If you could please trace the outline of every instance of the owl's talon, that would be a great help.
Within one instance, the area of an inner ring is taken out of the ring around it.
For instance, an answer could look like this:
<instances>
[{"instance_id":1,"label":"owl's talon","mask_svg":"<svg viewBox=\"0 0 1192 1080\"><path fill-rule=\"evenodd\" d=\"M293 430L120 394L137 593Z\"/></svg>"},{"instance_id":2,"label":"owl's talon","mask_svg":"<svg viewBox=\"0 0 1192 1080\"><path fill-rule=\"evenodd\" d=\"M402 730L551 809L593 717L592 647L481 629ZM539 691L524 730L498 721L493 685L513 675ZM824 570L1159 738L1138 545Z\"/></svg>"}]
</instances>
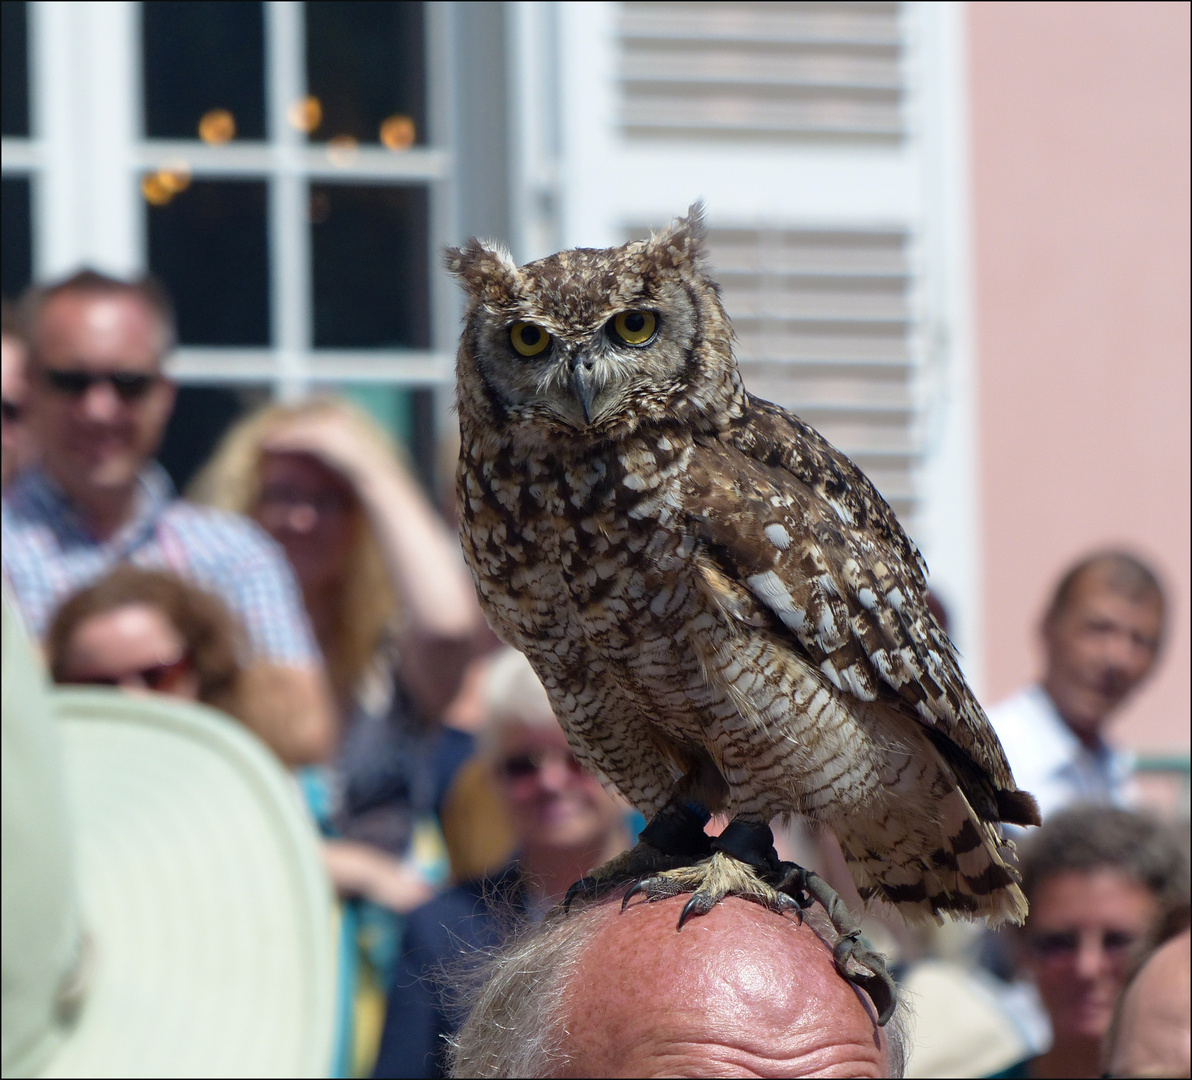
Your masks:
<instances>
[{"instance_id":1,"label":"owl's talon","mask_svg":"<svg viewBox=\"0 0 1192 1080\"><path fill-rule=\"evenodd\" d=\"M886 968L885 959L857 929L839 938L833 950L834 962L838 972L850 982L862 989L871 999L878 1013L877 1019L879 1026L884 1026L892 1016L897 1002L897 986ZM870 973L849 971L848 960L867 969Z\"/></svg>"},{"instance_id":2,"label":"owl's talon","mask_svg":"<svg viewBox=\"0 0 1192 1080\"><path fill-rule=\"evenodd\" d=\"M812 872L792 862L784 862L780 863L778 890L791 898L801 911L811 906L814 901L807 888L807 878Z\"/></svg>"},{"instance_id":3,"label":"owl's talon","mask_svg":"<svg viewBox=\"0 0 1192 1080\"><path fill-rule=\"evenodd\" d=\"M862 934L858 921L836 891L818 874L792 863L783 863L784 878L778 888L804 909L816 901L823 907L838 936L833 952L834 964L839 973L869 996L878 1012L878 1026L884 1026L892 1016L897 1000L897 988L886 967L885 959ZM850 971L848 964L850 960L871 973Z\"/></svg>"},{"instance_id":4,"label":"owl's talon","mask_svg":"<svg viewBox=\"0 0 1192 1080\"><path fill-rule=\"evenodd\" d=\"M639 881L631 885L623 897L621 908L622 913L624 913L631 899L636 895L644 891L644 881Z\"/></svg>"},{"instance_id":5,"label":"owl's talon","mask_svg":"<svg viewBox=\"0 0 1192 1080\"><path fill-rule=\"evenodd\" d=\"M704 896L698 892L691 896L685 904L679 916L677 930L681 931L687 919L693 915L704 915L713 905L704 905Z\"/></svg>"},{"instance_id":6,"label":"owl's talon","mask_svg":"<svg viewBox=\"0 0 1192 1080\"><path fill-rule=\"evenodd\" d=\"M659 873L691 865L694 860L685 856L674 855L660 850L654 845L644 840L640 840L633 848L615 857L574 883L568 890L561 905L565 914L576 899L592 900L626 884L633 884L635 891L640 886L646 886Z\"/></svg>"},{"instance_id":7,"label":"owl's talon","mask_svg":"<svg viewBox=\"0 0 1192 1080\"><path fill-rule=\"evenodd\" d=\"M569 888L562 903L563 912L568 913L573 901L582 893L585 899L592 899L598 894L599 882L593 877L588 875L573 883Z\"/></svg>"}]
</instances>

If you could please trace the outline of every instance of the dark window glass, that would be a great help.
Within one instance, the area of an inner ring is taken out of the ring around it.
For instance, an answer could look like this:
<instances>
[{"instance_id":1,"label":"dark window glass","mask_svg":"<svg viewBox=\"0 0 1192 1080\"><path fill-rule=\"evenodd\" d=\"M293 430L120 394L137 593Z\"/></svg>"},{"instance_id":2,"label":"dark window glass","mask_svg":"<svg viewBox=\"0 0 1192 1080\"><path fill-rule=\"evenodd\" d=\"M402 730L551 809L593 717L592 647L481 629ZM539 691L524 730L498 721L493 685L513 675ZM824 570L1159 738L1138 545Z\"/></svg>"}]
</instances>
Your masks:
<instances>
[{"instance_id":1,"label":"dark window glass","mask_svg":"<svg viewBox=\"0 0 1192 1080\"><path fill-rule=\"evenodd\" d=\"M150 270L161 278L171 292L177 308L180 342L189 345L268 345L270 341L268 251L266 221L266 185L262 182L193 181L182 191L147 207Z\"/></svg>"},{"instance_id":2,"label":"dark window glass","mask_svg":"<svg viewBox=\"0 0 1192 1080\"><path fill-rule=\"evenodd\" d=\"M15 300L30 282L32 274L32 256L30 210L30 180L23 177L5 177L0 185L0 264L2 268L2 295Z\"/></svg>"},{"instance_id":3,"label":"dark window glass","mask_svg":"<svg viewBox=\"0 0 1192 1080\"><path fill-rule=\"evenodd\" d=\"M307 116L312 138L321 142L344 137L361 142L382 143L395 150L426 141L426 126L423 7L421 2L383 2L379 0L310 0L305 4L308 94L319 103L317 110Z\"/></svg>"},{"instance_id":4,"label":"dark window glass","mask_svg":"<svg viewBox=\"0 0 1192 1080\"><path fill-rule=\"evenodd\" d=\"M0 7L0 62L2 66L2 80L0 84L0 131L4 136L27 137L29 133L29 114L26 3L14 0L1 0Z\"/></svg>"},{"instance_id":5,"label":"dark window glass","mask_svg":"<svg viewBox=\"0 0 1192 1080\"><path fill-rule=\"evenodd\" d=\"M428 278L428 192L424 186L373 187L314 183L311 187L314 335L315 347L334 348L404 347L426 349L430 344Z\"/></svg>"},{"instance_id":6,"label":"dark window glass","mask_svg":"<svg viewBox=\"0 0 1192 1080\"><path fill-rule=\"evenodd\" d=\"M149 0L142 4L145 117L146 135L151 138L195 139L218 143L234 138L261 140L265 138L263 4L238 0Z\"/></svg>"},{"instance_id":7,"label":"dark window glass","mask_svg":"<svg viewBox=\"0 0 1192 1080\"><path fill-rule=\"evenodd\" d=\"M174 407L157 458L166 469L178 490L182 492L198 470L206 463L223 434L241 415L266 403L269 397L268 388L261 386L204 385L180 387Z\"/></svg>"},{"instance_id":8,"label":"dark window glass","mask_svg":"<svg viewBox=\"0 0 1192 1080\"><path fill-rule=\"evenodd\" d=\"M413 456L415 471L428 497L437 506L445 492L454 491L454 476L438 477L439 451L434 391L424 388L410 390L411 434L408 442Z\"/></svg>"}]
</instances>

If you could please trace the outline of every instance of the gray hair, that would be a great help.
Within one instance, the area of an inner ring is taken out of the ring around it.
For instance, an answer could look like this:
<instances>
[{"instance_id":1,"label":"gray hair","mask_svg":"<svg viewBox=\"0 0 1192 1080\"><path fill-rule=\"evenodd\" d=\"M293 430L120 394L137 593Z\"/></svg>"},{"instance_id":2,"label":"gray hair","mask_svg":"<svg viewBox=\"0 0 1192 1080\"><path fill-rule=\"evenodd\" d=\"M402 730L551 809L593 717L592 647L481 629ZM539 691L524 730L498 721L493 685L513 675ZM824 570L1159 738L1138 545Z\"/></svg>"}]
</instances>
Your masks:
<instances>
[{"instance_id":1,"label":"gray hair","mask_svg":"<svg viewBox=\"0 0 1192 1080\"><path fill-rule=\"evenodd\" d=\"M516 724L531 727L551 727L558 726L546 692L525 655L511 648L505 648L492 661L484 681L483 694L485 721L479 733L479 750L482 756L492 760L500 746L501 734L507 727Z\"/></svg>"},{"instance_id":2,"label":"gray hair","mask_svg":"<svg viewBox=\"0 0 1192 1080\"><path fill-rule=\"evenodd\" d=\"M1189 862L1187 842L1176 828L1147 813L1105 806L1077 806L1052 816L1028 841L1020 859L1023 892L1032 904L1043 881L1063 872L1094 872L1101 869L1113 869L1139 883L1154 895L1162 912L1189 903Z\"/></svg>"},{"instance_id":3,"label":"gray hair","mask_svg":"<svg viewBox=\"0 0 1192 1080\"><path fill-rule=\"evenodd\" d=\"M538 926L529 928L504 946L488 954L485 961L465 976L472 988L458 990L459 972L447 973L457 985L457 1003L467 1018L448 1046L448 1075L455 1077L514 1077L543 1078L559 1075L568 1062L563 991L600 926L598 904L564 915L556 909ZM893 1015L885 1027L889 1077L903 1077L909 1039L907 1010L901 995ZM805 913L805 921L825 943L836 939L835 932L824 912L814 907Z\"/></svg>"}]
</instances>

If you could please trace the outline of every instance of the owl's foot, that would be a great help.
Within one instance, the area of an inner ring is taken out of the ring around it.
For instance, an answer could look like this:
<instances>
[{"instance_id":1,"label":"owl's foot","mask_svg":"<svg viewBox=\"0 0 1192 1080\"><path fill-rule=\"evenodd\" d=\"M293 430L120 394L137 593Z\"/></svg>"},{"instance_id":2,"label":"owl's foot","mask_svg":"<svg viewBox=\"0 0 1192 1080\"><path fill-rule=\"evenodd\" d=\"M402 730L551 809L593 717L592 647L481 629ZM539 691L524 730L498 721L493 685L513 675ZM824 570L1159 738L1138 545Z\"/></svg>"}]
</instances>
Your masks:
<instances>
[{"instance_id":1,"label":"owl's foot","mask_svg":"<svg viewBox=\"0 0 1192 1080\"><path fill-rule=\"evenodd\" d=\"M565 912L576 899L594 899L626 884L652 878L659 873L690 865L711 854L711 839L703 832L708 815L684 804L665 807L641 832L638 843L631 849L615 857L572 885L563 902Z\"/></svg>"},{"instance_id":2,"label":"owl's foot","mask_svg":"<svg viewBox=\"0 0 1192 1080\"><path fill-rule=\"evenodd\" d=\"M824 908L838 936L833 951L835 967L843 977L866 992L878 1010L878 1026L884 1026L893 1014L897 1000L897 987L887 969L885 959L862 934L858 921L834 889L820 875L792 863L781 863L783 876L777 888L792 897L801 909L816 901ZM869 970L858 972L857 967Z\"/></svg>"},{"instance_id":3,"label":"owl's foot","mask_svg":"<svg viewBox=\"0 0 1192 1080\"><path fill-rule=\"evenodd\" d=\"M705 914L726 896L733 895L752 900L776 912L793 911L802 912L798 901L763 881L752 867L731 854L716 850L710 857L693 865L687 865L657 873L636 882L626 893L622 903L623 910L635 896L643 896L648 902L690 892L692 894L680 914L678 925L680 931L688 918Z\"/></svg>"},{"instance_id":4,"label":"owl's foot","mask_svg":"<svg viewBox=\"0 0 1192 1080\"><path fill-rule=\"evenodd\" d=\"M720 835L708 841L709 858L640 880L627 892L622 905L623 909L634 896L643 895L649 901L688 892L693 893L679 917L679 930L690 916L705 914L726 895L736 895L753 900L777 912L803 908L797 899L776 889L766 882L781 877L782 866L774 849L772 833L767 824L746 822L738 819L730 823Z\"/></svg>"}]
</instances>

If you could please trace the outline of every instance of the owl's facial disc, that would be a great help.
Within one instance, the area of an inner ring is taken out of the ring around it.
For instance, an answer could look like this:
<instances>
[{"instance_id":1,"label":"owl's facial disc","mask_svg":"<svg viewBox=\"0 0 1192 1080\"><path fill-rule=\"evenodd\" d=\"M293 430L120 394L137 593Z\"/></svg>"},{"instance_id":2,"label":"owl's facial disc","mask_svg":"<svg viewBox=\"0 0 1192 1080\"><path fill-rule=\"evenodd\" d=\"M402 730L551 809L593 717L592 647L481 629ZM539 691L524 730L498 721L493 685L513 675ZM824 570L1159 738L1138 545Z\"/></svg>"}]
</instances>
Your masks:
<instances>
[{"instance_id":1,"label":"owl's facial disc","mask_svg":"<svg viewBox=\"0 0 1192 1080\"><path fill-rule=\"evenodd\" d=\"M703 344L697 299L703 288L668 267L641 241L608 252L570 251L518 268L485 266L487 275L472 291L476 301L464 358L474 361L489 399L498 401L507 420L526 433L551 433L569 440L578 435L603 438L670 416L676 402L682 398L697 367L694 357Z\"/></svg>"}]
</instances>

